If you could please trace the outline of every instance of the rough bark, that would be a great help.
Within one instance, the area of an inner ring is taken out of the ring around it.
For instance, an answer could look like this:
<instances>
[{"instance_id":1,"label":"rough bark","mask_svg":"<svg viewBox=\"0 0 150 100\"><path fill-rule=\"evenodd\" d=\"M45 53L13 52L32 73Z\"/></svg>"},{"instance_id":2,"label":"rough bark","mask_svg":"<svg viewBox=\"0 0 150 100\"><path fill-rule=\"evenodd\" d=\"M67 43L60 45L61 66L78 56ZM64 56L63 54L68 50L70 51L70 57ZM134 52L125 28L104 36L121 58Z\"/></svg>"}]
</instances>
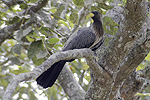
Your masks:
<instances>
[{"instance_id":1,"label":"rough bark","mask_svg":"<svg viewBox=\"0 0 150 100\"><path fill-rule=\"evenodd\" d=\"M106 70L111 73L111 77L105 79L91 72L91 77L92 79L91 84L86 95L86 99L89 100L89 99L96 100L101 99L99 100L104 100L108 99L112 100L115 96L116 97L118 90L117 91L119 85L121 85L124 79L129 75L125 73L127 72L123 72L124 67L119 67L117 66L121 66L123 62L121 61L126 60L126 55L128 55L130 60L135 58L131 55L141 54L141 51L138 51L141 47L142 46L135 48L138 50L137 51L134 49L134 45L138 38L139 39L144 33L145 35L147 27L141 27L145 24L146 16L146 0L127 0L126 6L124 10L124 19L120 22L120 26L118 31L115 36L110 42L108 46L104 52L100 60L99 64ZM136 59L137 62L139 62L139 63L133 62L132 61L130 65L125 65L129 68L126 71L128 70L129 72L127 73L131 73L133 72L140 62L141 63L145 57L147 53L144 55L140 55L141 59ZM120 75L122 74L124 74L121 78ZM118 74L118 72L121 73L121 74ZM143 50L146 48L141 49ZM131 70L131 72L130 72L129 70ZM119 82L119 84L116 83ZM142 8L142 12L141 10ZM110 98L109 96L110 94Z\"/></svg>"},{"instance_id":2,"label":"rough bark","mask_svg":"<svg viewBox=\"0 0 150 100\"><path fill-rule=\"evenodd\" d=\"M146 66L145 68L136 72L134 72L127 78L123 84L124 85L120 88L120 92L121 96L122 97L126 100L139 100L139 97L134 95L138 92L142 92L144 88L150 85L150 80L149 80L150 78L146 77L149 76L149 73L146 73L150 70L150 66Z\"/></svg>"},{"instance_id":3,"label":"rough bark","mask_svg":"<svg viewBox=\"0 0 150 100\"><path fill-rule=\"evenodd\" d=\"M84 100L84 96L86 92L85 92L76 80L73 75L73 74L67 66L65 66L61 72L58 78L60 84L64 90L67 95L68 95L71 100Z\"/></svg>"}]
</instances>

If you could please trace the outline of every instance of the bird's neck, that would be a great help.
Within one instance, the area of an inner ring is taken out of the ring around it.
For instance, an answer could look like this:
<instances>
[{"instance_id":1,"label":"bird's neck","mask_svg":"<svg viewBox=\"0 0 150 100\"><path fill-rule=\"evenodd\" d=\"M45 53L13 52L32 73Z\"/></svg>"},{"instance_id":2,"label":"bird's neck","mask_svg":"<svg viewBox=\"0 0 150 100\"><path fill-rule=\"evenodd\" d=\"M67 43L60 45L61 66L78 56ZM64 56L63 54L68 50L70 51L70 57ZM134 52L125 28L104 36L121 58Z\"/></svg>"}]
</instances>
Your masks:
<instances>
[{"instance_id":1,"label":"bird's neck","mask_svg":"<svg viewBox=\"0 0 150 100\"><path fill-rule=\"evenodd\" d=\"M100 21L94 21L92 25L92 30L94 31L95 35L99 37L103 36L104 32L103 25L102 27L102 22Z\"/></svg>"}]
</instances>

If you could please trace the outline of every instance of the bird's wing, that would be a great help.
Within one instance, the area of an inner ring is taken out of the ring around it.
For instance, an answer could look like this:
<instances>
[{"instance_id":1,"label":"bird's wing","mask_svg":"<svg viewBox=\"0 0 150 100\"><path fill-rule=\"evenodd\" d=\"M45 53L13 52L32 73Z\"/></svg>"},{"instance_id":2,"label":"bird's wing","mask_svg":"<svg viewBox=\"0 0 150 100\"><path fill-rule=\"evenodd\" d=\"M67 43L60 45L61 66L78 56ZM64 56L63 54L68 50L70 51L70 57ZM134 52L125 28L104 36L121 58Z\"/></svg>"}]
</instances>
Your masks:
<instances>
[{"instance_id":1,"label":"bird's wing","mask_svg":"<svg viewBox=\"0 0 150 100\"><path fill-rule=\"evenodd\" d=\"M93 51L97 49L97 48L101 46L105 39L105 37L101 37L97 39L96 40L92 45L91 47L90 45L90 49L94 50Z\"/></svg>"},{"instance_id":2,"label":"bird's wing","mask_svg":"<svg viewBox=\"0 0 150 100\"><path fill-rule=\"evenodd\" d=\"M70 36L70 37L67 41L63 49L63 51L75 49L88 48L92 45L95 41L96 36L95 35L89 26L88 28L84 28L77 31L77 32Z\"/></svg>"}]
</instances>

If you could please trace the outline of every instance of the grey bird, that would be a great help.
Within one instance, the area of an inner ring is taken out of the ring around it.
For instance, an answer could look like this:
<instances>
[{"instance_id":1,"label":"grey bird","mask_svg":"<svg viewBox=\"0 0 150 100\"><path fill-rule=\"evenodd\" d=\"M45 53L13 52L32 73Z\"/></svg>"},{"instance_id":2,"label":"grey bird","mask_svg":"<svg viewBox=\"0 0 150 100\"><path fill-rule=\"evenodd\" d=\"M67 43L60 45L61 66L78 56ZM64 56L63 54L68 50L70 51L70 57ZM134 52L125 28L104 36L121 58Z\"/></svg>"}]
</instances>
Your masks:
<instances>
[{"instance_id":1,"label":"grey bird","mask_svg":"<svg viewBox=\"0 0 150 100\"><path fill-rule=\"evenodd\" d=\"M94 51L99 47L100 47L104 40L103 33L104 35L104 30L102 25L101 14L97 11L92 11L90 14L90 16L93 20L94 21L91 25L91 26L86 28L80 29L76 32L70 36L70 37L65 44L63 50L64 51L76 49L86 48L90 48L93 52ZM62 60L53 64L53 65L39 76L36 80L38 84L44 88L50 87L53 86L53 85L58 77L60 73L66 62L70 62L74 60L75 59L71 59L69 60Z\"/></svg>"}]
</instances>

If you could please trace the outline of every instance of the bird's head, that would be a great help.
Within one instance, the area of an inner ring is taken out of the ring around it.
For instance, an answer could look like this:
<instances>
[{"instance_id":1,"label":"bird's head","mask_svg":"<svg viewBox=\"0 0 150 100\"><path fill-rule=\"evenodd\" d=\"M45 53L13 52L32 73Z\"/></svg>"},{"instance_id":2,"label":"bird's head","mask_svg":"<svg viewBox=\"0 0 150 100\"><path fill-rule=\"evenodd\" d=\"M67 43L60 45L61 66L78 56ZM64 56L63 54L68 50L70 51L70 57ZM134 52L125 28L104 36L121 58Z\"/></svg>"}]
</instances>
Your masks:
<instances>
[{"instance_id":1,"label":"bird's head","mask_svg":"<svg viewBox=\"0 0 150 100\"><path fill-rule=\"evenodd\" d=\"M90 17L95 21L101 21L101 14L97 11L93 11L90 13Z\"/></svg>"}]
</instances>

